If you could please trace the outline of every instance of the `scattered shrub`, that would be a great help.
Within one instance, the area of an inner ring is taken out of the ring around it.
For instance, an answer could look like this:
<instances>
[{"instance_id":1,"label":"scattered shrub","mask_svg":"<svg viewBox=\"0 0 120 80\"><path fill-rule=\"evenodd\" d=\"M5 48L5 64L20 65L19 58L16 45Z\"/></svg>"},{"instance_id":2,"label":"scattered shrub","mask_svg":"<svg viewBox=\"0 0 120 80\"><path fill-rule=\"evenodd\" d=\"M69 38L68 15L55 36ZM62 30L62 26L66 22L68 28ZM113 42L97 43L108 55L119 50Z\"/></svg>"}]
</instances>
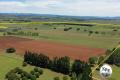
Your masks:
<instances>
[{"instance_id":1,"label":"scattered shrub","mask_svg":"<svg viewBox=\"0 0 120 80\"><path fill-rule=\"evenodd\" d=\"M35 74L35 71L34 72L33 70L29 72L33 75Z\"/></svg>"},{"instance_id":2,"label":"scattered shrub","mask_svg":"<svg viewBox=\"0 0 120 80\"><path fill-rule=\"evenodd\" d=\"M11 73L12 72L8 72L5 76L5 79L7 79Z\"/></svg>"},{"instance_id":3,"label":"scattered shrub","mask_svg":"<svg viewBox=\"0 0 120 80\"><path fill-rule=\"evenodd\" d=\"M23 72L23 70L19 68L16 68L16 72L19 74L22 74Z\"/></svg>"},{"instance_id":4,"label":"scattered shrub","mask_svg":"<svg viewBox=\"0 0 120 80\"><path fill-rule=\"evenodd\" d=\"M24 73L21 73L21 78L26 77Z\"/></svg>"},{"instance_id":5,"label":"scattered shrub","mask_svg":"<svg viewBox=\"0 0 120 80\"><path fill-rule=\"evenodd\" d=\"M9 48L7 49L6 50L7 53L13 53L17 51L13 48Z\"/></svg>"},{"instance_id":6,"label":"scattered shrub","mask_svg":"<svg viewBox=\"0 0 120 80\"><path fill-rule=\"evenodd\" d=\"M52 28L55 29L57 28Z\"/></svg>"},{"instance_id":7,"label":"scattered shrub","mask_svg":"<svg viewBox=\"0 0 120 80\"><path fill-rule=\"evenodd\" d=\"M31 78L33 75L29 73L26 73L25 75L28 79L32 79Z\"/></svg>"},{"instance_id":8,"label":"scattered shrub","mask_svg":"<svg viewBox=\"0 0 120 80\"><path fill-rule=\"evenodd\" d=\"M92 32L94 31L89 31L90 34L94 33Z\"/></svg>"},{"instance_id":9,"label":"scattered shrub","mask_svg":"<svg viewBox=\"0 0 120 80\"><path fill-rule=\"evenodd\" d=\"M11 70L5 75L5 79L8 80L37 80L35 79L39 78L40 74L39 72L35 72L34 70L29 73L25 71L24 71L18 67L14 68L16 69Z\"/></svg>"},{"instance_id":10,"label":"scattered shrub","mask_svg":"<svg viewBox=\"0 0 120 80\"><path fill-rule=\"evenodd\" d=\"M40 74L41 73L37 72L35 74L36 78L39 78Z\"/></svg>"},{"instance_id":11,"label":"scattered shrub","mask_svg":"<svg viewBox=\"0 0 120 80\"><path fill-rule=\"evenodd\" d=\"M23 71L22 75L28 78L29 80L28 76L28 73L25 71Z\"/></svg>"},{"instance_id":12,"label":"scattered shrub","mask_svg":"<svg viewBox=\"0 0 120 80\"><path fill-rule=\"evenodd\" d=\"M27 63L25 62L24 61L22 66L25 67L27 66Z\"/></svg>"},{"instance_id":13,"label":"scattered shrub","mask_svg":"<svg viewBox=\"0 0 120 80\"><path fill-rule=\"evenodd\" d=\"M28 80L28 78L24 76L23 78L22 76L22 80Z\"/></svg>"},{"instance_id":14,"label":"scattered shrub","mask_svg":"<svg viewBox=\"0 0 120 80\"><path fill-rule=\"evenodd\" d=\"M63 80L68 80L68 76L63 76Z\"/></svg>"},{"instance_id":15,"label":"scattered shrub","mask_svg":"<svg viewBox=\"0 0 120 80\"><path fill-rule=\"evenodd\" d=\"M6 33L3 33L3 36L6 36Z\"/></svg>"},{"instance_id":16,"label":"scattered shrub","mask_svg":"<svg viewBox=\"0 0 120 80\"><path fill-rule=\"evenodd\" d=\"M79 28L75 29L78 31L81 29Z\"/></svg>"},{"instance_id":17,"label":"scattered shrub","mask_svg":"<svg viewBox=\"0 0 120 80\"><path fill-rule=\"evenodd\" d=\"M68 28L69 30L73 28L71 27Z\"/></svg>"},{"instance_id":18,"label":"scattered shrub","mask_svg":"<svg viewBox=\"0 0 120 80\"><path fill-rule=\"evenodd\" d=\"M60 80L60 78L59 77L55 77L54 80Z\"/></svg>"},{"instance_id":19,"label":"scattered shrub","mask_svg":"<svg viewBox=\"0 0 120 80\"><path fill-rule=\"evenodd\" d=\"M93 32L94 31L89 31L89 37Z\"/></svg>"},{"instance_id":20,"label":"scattered shrub","mask_svg":"<svg viewBox=\"0 0 120 80\"><path fill-rule=\"evenodd\" d=\"M35 28L35 30L38 30L38 28Z\"/></svg>"},{"instance_id":21,"label":"scattered shrub","mask_svg":"<svg viewBox=\"0 0 120 80\"><path fill-rule=\"evenodd\" d=\"M43 74L43 70L41 69L38 70L39 74Z\"/></svg>"},{"instance_id":22,"label":"scattered shrub","mask_svg":"<svg viewBox=\"0 0 120 80\"><path fill-rule=\"evenodd\" d=\"M85 28L84 32L88 31L86 30Z\"/></svg>"},{"instance_id":23,"label":"scattered shrub","mask_svg":"<svg viewBox=\"0 0 120 80\"><path fill-rule=\"evenodd\" d=\"M35 67L34 70L36 72L40 71L39 70L38 67Z\"/></svg>"},{"instance_id":24,"label":"scattered shrub","mask_svg":"<svg viewBox=\"0 0 120 80\"><path fill-rule=\"evenodd\" d=\"M112 30L115 31L119 31L116 29Z\"/></svg>"},{"instance_id":25,"label":"scattered shrub","mask_svg":"<svg viewBox=\"0 0 120 80\"><path fill-rule=\"evenodd\" d=\"M64 28L64 31L68 31L69 29L68 28Z\"/></svg>"},{"instance_id":26,"label":"scattered shrub","mask_svg":"<svg viewBox=\"0 0 120 80\"><path fill-rule=\"evenodd\" d=\"M20 78L14 73L12 73L8 75L7 79L10 80L20 80Z\"/></svg>"},{"instance_id":27,"label":"scattered shrub","mask_svg":"<svg viewBox=\"0 0 120 80\"><path fill-rule=\"evenodd\" d=\"M95 34L99 34L99 32L97 31L95 31Z\"/></svg>"},{"instance_id":28,"label":"scattered shrub","mask_svg":"<svg viewBox=\"0 0 120 80\"><path fill-rule=\"evenodd\" d=\"M90 65L93 66L94 66L95 63L96 65L98 58L96 57L90 57L89 60Z\"/></svg>"},{"instance_id":29,"label":"scattered shrub","mask_svg":"<svg viewBox=\"0 0 120 80\"><path fill-rule=\"evenodd\" d=\"M35 75L31 75L31 76L30 80L36 80L36 76Z\"/></svg>"}]
</instances>

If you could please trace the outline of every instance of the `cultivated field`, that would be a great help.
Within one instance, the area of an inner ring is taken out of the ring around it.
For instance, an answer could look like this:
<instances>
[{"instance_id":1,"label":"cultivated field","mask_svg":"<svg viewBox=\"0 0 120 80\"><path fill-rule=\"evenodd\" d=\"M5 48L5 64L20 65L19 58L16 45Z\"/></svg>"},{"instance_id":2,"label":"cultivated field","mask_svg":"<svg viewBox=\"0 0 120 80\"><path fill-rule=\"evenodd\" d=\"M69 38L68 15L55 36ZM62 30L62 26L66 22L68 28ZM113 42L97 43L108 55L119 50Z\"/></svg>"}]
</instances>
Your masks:
<instances>
[{"instance_id":1,"label":"cultivated field","mask_svg":"<svg viewBox=\"0 0 120 80\"><path fill-rule=\"evenodd\" d=\"M120 37L119 39L120 34L119 29L120 29L120 25L118 24L111 24L89 23L74 23L70 22L66 23L55 22L57 23L50 22L46 23L36 22L33 22L29 23L1 23L0 25L8 27L7 30L7 32L15 33L17 35L13 35L16 36L28 38L43 40L45 40L55 42L61 42L67 44L77 45L88 46L98 48L103 48L105 49L112 48L118 44ZM83 24L90 24L94 26L87 26ZM35 35L30 35L36 33L37 33L36 37ZM69 30L65 31L63 31L67 28ZM79 25L82 24L84 25Z\"/></svg>"},{"instance_id":2,"label":"cultivated field","mask_svg":"<svg viewBox=\"0 0 120 80\"><path fill-rule=\"evenodd\" d=\"M77 59L85 61L88 61L89 58L97 56L97 57L105 55L106 50L109 49L111 50L112 49L120 43L120 24L109 23L97 22L78 22L80 23L76 22L27 22L25 23L0 23L0 52L1 50L0 59L0 63L2 63L0 66L0 72L3 72L2 74L0 73L0 79L4 80L4 77L6 73L7 72L15 67L19 66L20 67L23 61L23 56L26 50L27 51L28 51L45 54L51 58L56 57L56 56L59 57L69 56L70 58L74 60ZM62 79L63 74L58 73L51 71L47 69L44 69L45 74L41 76L40 75L40 80L48 80L48 77L49 77L49 80L53 80L53 77L55 77L55 75L60 76ZM118 75L120 68L115 66L111 66L113 67L113 73L114 75L108 80L119 80ZM16 56L15 54L4 54L7 48L11 48L12 47L16 49L16 54L20 56ZM34 67L29 65L25 68L21 67L25 70L29 72ZM98 72L95 73L97 74L93 74L97 77L100 77ZM5 66L9 64L11 65L7 66ZM46 75L48 75L48 76L47 78ZM4 64L3 62L4 60Z\"/></svg>"},{"instance_id":3,"label":"cultivated field","mask_svg":"<svg viewBox=\"0 0 120 80\"><path fill-rule=\"evenodd\" d=\"M36 40L23 38L8 36L6 37L0 37L0 44L1 42L0 49L2 50L6 50L8 48L12 47L16 49L18 54L23 55L24 55L25 51L29 51L42 53L46 55L47 55L52 58L57 56L59 57L64 56L68 56L73 59L75 59L86 60L84 61L88 60L89 57L95 56L99 56L104 54L105 50L106 49L98 48L92 48L85 46L80 46L70 45L66 44L68 45L61 43L53 42L40 40Z\"/></svg>"}]
</instances>

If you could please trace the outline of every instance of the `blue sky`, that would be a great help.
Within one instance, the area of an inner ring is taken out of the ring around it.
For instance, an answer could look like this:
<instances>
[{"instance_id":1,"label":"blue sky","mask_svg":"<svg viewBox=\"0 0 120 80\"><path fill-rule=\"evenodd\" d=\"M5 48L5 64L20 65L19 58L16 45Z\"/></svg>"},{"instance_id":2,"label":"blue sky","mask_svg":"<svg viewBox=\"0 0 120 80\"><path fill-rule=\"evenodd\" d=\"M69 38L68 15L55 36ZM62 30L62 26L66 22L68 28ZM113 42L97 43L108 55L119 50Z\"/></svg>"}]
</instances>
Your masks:
<instances>
[{"instance_id":1,"label":"blue sky","mask_svg":"<svg viewBox=\"0 0 120 80\"><path fill-rule=\"evenodd\" d=\"M29 13L46 14L52 14L65 15L82 16L120 16L120 0L0 0L0 13Z\"/></svg>"}]
</instances>

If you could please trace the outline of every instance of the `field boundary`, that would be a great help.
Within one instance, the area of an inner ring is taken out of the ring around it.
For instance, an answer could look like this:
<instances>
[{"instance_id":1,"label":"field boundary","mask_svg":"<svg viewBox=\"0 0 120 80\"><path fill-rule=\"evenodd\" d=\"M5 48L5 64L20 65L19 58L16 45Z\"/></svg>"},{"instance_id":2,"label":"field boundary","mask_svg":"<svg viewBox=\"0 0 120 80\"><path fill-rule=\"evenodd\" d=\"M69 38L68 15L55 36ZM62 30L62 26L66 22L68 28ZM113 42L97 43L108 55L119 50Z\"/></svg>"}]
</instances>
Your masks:
<instances>
[{"instance_id":1,"label":"field boundary","mask_svg":"<svg viewBox=\"0 0 120 80\"><path fill-rule=\"evenodd\" d=\"M89 76L93 78L93 80L102 80L95 77L91 76L91 74L95 72L96 69L108 59L119 47L120 49L120 45L119 45L107 56L106 56L104 60L99 64L95 67L89 75Z\"/></svg>"}]
</instances>

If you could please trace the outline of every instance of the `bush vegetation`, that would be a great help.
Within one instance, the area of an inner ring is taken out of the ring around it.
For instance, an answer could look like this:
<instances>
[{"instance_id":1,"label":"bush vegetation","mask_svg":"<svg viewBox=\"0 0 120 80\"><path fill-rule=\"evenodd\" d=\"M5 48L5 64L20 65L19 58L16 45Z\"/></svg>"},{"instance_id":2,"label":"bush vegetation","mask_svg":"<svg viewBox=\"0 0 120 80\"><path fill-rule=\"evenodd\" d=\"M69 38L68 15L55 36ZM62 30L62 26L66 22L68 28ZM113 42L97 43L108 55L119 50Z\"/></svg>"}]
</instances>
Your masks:
<instances>
[{"instance_id":1,"label":"bush vegetation","mask_svg":"<svg viewBox=\"0 0 120 80\"><path fill-rule=\"evenodd\" d=\"M40 78L38 77L42 74L40 74L37 72L36 72L33 70L29 73L25 71L24 71L18 67L14 68L16 69L11 70L6 74L5 79L8 80L36 80L38 78Z\"/></svg>"},{"instance_id":2,"label":"bush vegetation","mask_svg":"<svg viewBox=\"0 0 120 80\"><path fill-rule=\"evenodd\" d=\"M6 53L12 53L16 52L15 48L8 48L7 50L6 48Z\"/></svg>"},{"instance_id":3,"label":"bush vegetation","mask_svg":"<svg viewBox=\"0 0 120 80\"><path fill-rule=\"evenodd\" d=\"M24 61L22 66L25 67L27 66L27 63L25 62Z\"/></svg>"},{"instance_id":4,"label":"bush vegetation","mask_svg":"<svg viewBox=\"0 0 120 80\"><path fill-rule=\"evenodd\" d=\"M96 57L90 57L89 60L89 64L93 67L96 63L97 65L98 58Z\"/></svg>"}]
</instances>

